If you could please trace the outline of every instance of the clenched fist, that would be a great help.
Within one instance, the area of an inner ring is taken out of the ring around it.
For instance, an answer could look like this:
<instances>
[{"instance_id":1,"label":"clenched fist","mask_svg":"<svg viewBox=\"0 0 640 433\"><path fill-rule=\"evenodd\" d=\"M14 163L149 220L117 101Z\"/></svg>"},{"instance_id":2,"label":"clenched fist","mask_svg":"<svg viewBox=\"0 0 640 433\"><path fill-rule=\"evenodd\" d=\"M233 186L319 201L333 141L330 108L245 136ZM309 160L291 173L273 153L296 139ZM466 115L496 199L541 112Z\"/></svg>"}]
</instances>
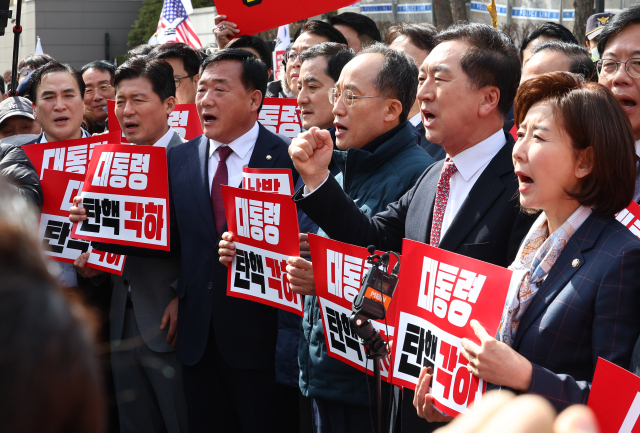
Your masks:
<instances>
[{"instance_id":1,"label":"clenched fist","mask_svg":"<svg viewBox=\"0 0 640 433\"><path fill-rule=\"evenodd\" d=\"M311 129L298 135L291 143L289 147L289 154L298 172L302 177L305 184L310 191L314 190L322 184L329 175L329 163L330 165L333 149L333 143L329 132L313 126Z\"/></svg>"}]
</instances>

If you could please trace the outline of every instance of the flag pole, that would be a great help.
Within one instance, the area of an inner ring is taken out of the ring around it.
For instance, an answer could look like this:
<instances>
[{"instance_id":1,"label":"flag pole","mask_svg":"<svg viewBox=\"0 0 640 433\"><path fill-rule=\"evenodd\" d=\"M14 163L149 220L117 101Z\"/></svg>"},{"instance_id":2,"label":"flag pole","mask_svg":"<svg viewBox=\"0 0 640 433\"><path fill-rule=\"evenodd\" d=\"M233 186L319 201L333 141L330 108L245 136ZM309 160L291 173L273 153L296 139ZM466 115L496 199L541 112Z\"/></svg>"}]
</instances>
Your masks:
<instances>
[{"instance_id":1,"label":"flag pole","mask_svg":"<svg viewBox=\"0 0 640 433\"><path fill-rule=\"evenodd\" d=\"M13 28L14 37L13 56L12 71L11 80L11 87L10 96L17 96L17 72L19 49L19 45L20 35L22 32L22 26L20 25L21 19L21 10L22 0L17 0L17 7L16 20L15 24Z\"/></svg>"}]
</instances>

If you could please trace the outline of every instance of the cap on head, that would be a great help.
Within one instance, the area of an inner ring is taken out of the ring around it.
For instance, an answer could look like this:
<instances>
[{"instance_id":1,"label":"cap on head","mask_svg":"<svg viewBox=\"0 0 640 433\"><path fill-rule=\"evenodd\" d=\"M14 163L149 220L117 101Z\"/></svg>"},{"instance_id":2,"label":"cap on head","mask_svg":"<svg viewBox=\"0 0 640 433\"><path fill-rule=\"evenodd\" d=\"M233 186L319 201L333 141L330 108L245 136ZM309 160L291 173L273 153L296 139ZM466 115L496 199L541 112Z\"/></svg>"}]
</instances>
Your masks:
<instances>
[{"instance_id":1,"label":"cap on head","mask_svg":"<svg viewBox=\"0 0 640 433\"><path fill-rule=\"evenodd\" d=\"M31 119L35 119L31 102L26 98L18 96L19 97L10 97L1 102L0 103L0 125L7 119L14 116L22 116Z\"/></svg>"},{"instance_id":2,"label":"cap on head","mask_svg":"<svg viewBox=\"0 0 640 433\"><path fill-rule=\"evenodd\" d=\"M585 36L590 40L592 40L600 35L604 27L615 14L609 13L599 13L590 16L587 21L586 28L586 32Z\"/></svg>"}]
</instances>

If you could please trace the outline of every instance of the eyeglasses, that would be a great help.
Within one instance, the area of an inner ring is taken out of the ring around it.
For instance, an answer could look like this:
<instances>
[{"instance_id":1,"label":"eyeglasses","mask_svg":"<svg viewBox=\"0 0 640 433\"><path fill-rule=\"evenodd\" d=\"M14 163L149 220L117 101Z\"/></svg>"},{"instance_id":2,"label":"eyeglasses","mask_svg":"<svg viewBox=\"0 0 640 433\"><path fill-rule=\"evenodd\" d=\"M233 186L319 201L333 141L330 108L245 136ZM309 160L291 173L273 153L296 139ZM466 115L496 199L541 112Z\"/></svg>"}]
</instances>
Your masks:
<instances>
[{"instance_id":1,"label":"eyeglasses","mask_svg":"<svg viewBox=\"0 0 640 433\"><path fill-rule=\"evenodd\" d=\"M299 53L293 52L289 52L287 55L287 57L288 61L292 63L295 62L296 58L301 54Z\"/></svg>"},{"instance_id":2,"label":"eyeglasses","mask_svg":"<svg viewBox=\"0 0 640 433\"><path fill-rule=\"evenodd\" d=\"M640 58L632 58L624 62L617 62L613 60L608 59L604 59L600 60L596 63L597 67L598 74L602 77L608 78L609 77L613 77L617 72L620 64L625 65L625 69L629 76L633 78L640 78Z\"/></svg>"},{"instance_id":3,"label":"eyeglasses","mask_svg":"<svg viewBox=\"0 0 640 433\"><path fill-rule=\"evenodd\" d=\"M193 78L195 76L191 75L186 75L188 76L180 77L175 77L174 75L174 80L176 89L180 86L181 82L181 80L189 78Z\"/></svg>"},{"instance_id":4,"label":"eyeglasses","mask_svg":"<svg viewBox=\"0 0 640 433\"><path fill-rule=\"evenodd\" d=\"M101 94L105 93L108 89L112 87L110 84L102 84L95 88L89 88L89 87L85 89L85 96L90 96L94 94L94 92L98 92Z\"/></svg>"},{"instance_id":5,"label":"eyeglasses","mask_svg":"<svg viewBox=\"0 0 640 433\"><path fill-rule=\"evenodd\" d=\"M350 89L346 89L342 92L338 92L337 88L333 88L328 91L329 100L332 105L335 105L341 95L345 106L349 107L353 106L355 99L360 98L385 99L390 99L387 97L377 96L373 96L355 95Z\"/></svg>"}]
</instances>

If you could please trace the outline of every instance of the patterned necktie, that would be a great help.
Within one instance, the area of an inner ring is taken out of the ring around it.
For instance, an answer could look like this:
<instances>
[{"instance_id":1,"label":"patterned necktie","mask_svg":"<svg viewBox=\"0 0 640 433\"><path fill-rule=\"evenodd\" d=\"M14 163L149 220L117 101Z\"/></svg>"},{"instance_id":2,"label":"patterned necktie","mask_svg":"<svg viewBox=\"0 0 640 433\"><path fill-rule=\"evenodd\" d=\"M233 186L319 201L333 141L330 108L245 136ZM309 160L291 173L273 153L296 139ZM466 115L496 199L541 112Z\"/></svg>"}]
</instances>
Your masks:
<instances>
[{"instance_id":1,"label":"patterned necktie","mask_svg":"<svg viewBox=\"0 0 640 433\"><path fill-rule=\"evenodd\" d=\"M430 242L430 246L438 247L440 240L443 219L450 194L450 180L452 176L457 170L456 166L450 158L447 158L443 166L437 186L437 189L435 201L435 206L431 231Z\"/></svg>"},{"instance_id":2,"label":"patterned necktie","mask_svg":"<svg viewBox=\"0 0 640 433\"><path fill-rule=\"evenodd\" d=\"M228 171L226 161L229 156L232 152L232 149L227 146L221 146L217 149L219 154L219 162L214 176L212 181L211 190L211 199L216 228L218 236L221 236L226 220L223 200L220 185L228 185Z\"/></svg>"}]
</instances>

